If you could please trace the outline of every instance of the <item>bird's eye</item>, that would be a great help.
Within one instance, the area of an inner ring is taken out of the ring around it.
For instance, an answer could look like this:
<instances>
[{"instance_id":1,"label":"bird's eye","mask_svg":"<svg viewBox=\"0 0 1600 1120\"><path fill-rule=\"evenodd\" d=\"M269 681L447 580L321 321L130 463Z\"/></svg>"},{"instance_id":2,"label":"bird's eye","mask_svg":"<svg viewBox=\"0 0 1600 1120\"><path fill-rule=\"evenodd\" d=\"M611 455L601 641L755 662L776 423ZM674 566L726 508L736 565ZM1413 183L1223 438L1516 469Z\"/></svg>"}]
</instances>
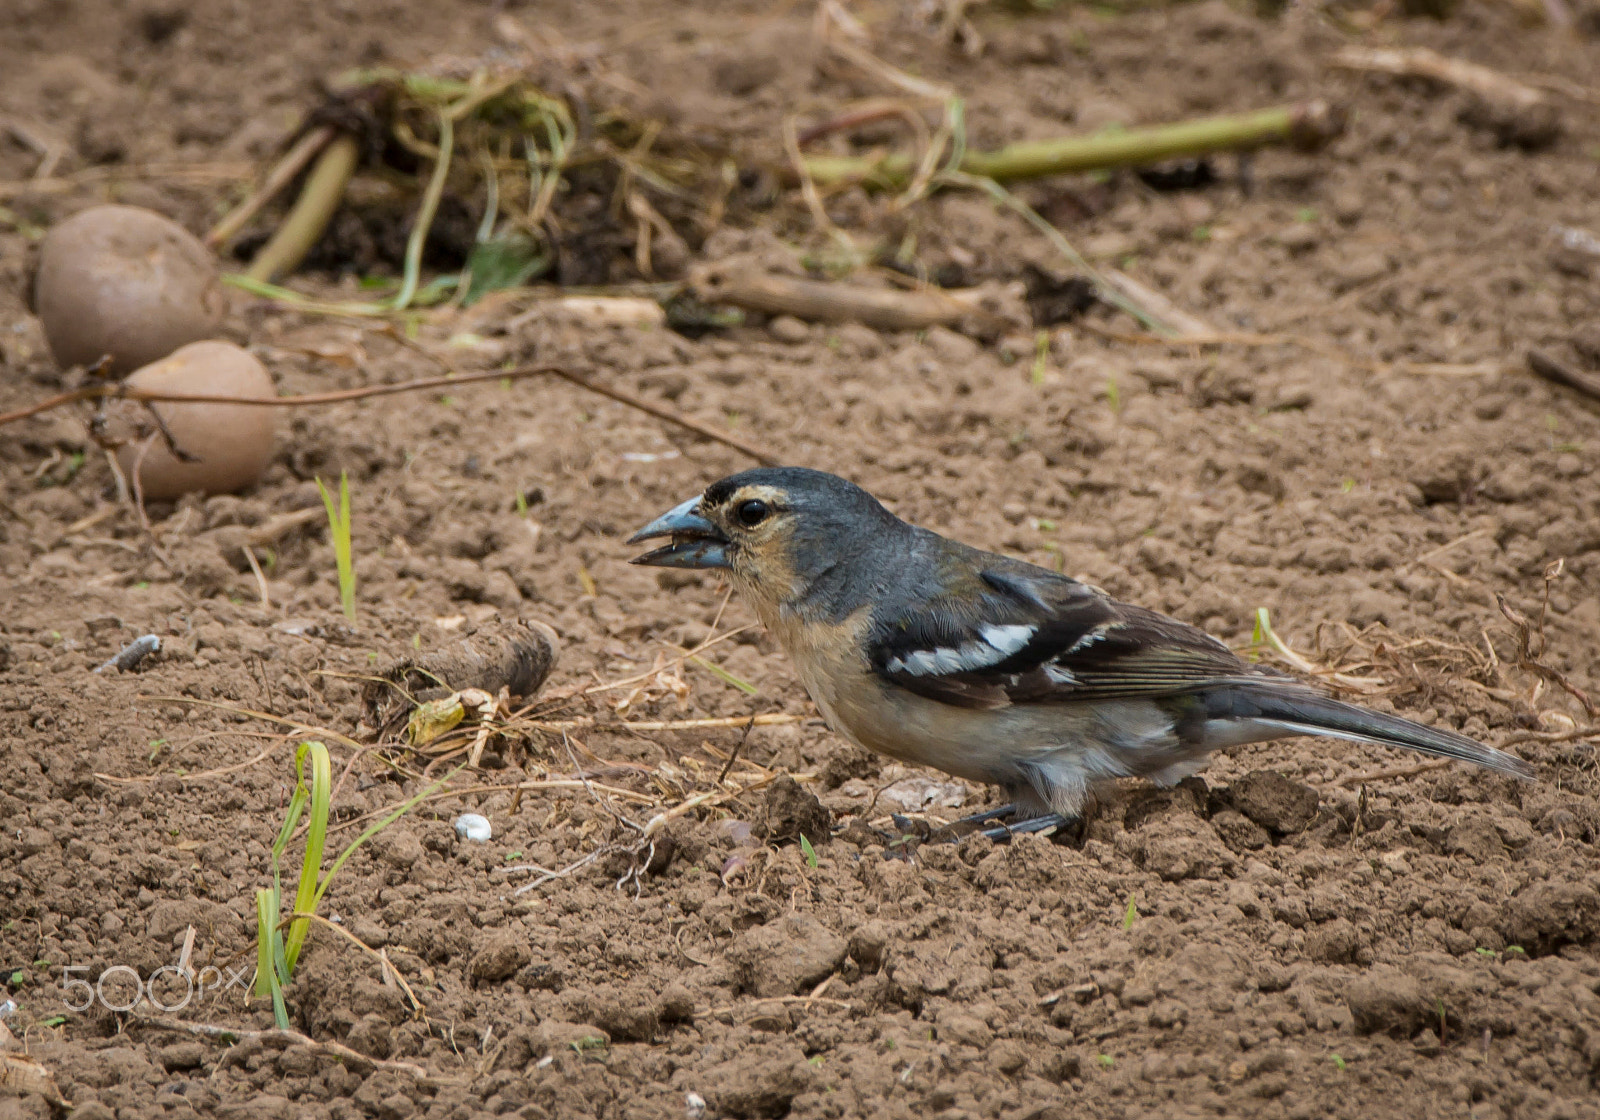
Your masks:
<instances>
[{"instance_id":1,"label":"bird's eye","mask_svg":"<svg viewBox=\"0 0 1600 1120\"><path fill-rule=\"evenodd\" d=\"M771 511L770 507L766 502L756 499L742 501L735 509L735 516L742 527L749 528L754 528L766 519Z\"/></svg>"}]
</instances>

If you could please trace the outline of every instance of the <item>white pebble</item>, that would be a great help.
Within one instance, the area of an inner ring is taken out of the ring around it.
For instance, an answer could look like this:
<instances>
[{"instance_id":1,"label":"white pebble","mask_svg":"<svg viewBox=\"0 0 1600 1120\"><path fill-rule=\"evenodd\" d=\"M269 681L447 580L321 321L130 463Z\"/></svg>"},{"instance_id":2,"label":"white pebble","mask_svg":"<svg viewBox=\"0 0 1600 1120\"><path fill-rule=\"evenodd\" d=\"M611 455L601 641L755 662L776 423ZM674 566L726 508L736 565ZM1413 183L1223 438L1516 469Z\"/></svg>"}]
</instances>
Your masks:
<instances>
[{"instance_id":1,"label":"white pebble","mask_svg":"<svg viewBox=\"0 0 1600 1120\"><path fill-rule=\"evenodd\" d=\"M490 822L483 816L476 814L469 813L458 816L454 822L454 829L461 838L477 842L488 842L492 836L492 828Z\"/></svg>"}]
</instances>

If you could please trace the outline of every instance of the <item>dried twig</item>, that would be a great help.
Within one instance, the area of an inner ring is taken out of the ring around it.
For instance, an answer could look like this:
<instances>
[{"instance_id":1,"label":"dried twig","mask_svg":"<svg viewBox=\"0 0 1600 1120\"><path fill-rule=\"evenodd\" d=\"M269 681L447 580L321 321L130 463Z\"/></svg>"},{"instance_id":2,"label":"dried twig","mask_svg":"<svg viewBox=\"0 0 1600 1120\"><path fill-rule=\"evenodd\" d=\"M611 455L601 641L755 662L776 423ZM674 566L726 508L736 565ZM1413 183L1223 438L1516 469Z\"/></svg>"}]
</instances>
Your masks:
<instances>
[{"instance_id":1,"label":"dried twig","mask_svg":"<svg viewBox=\"0 0 1600 1120\"><path fill-rule=\"evenodd\" d=\"M0 415L0 426L76 403L102 399L122 399L143 402L211 403L282 407L325 405L408 392L432 390L488 381L513 381L541 375L554 376L738 450L763 464L776 465L778 460L745 441L667 407L650 402L615 387L602 385L576 372L558 366L531 366L508 370L483 371L320 393L263 398L246 398L228 395L167 393L142 389L123 382L90 384Z\"/></svg>"},{"instance_id":2,"label":"dried twig","mask_svg":"<svg viewBox=\"0 0 1600 1120\"><path fill-rule=\"evenodd\" d=\"M420 1017L424 1012L424 1007L407 981L385 954L373 948L343 926L317 913L296 911L282 919L278 928L284 929L296 920L309 919L318 922L342 936L377 961L387 977L391 976L411 1004L414 1012Z\"/></svg>"},{"instance_id":3,"label":"dried twig","mask_svg":"<svg viewBox=\"0 0 1600 1120\"><path fill-rule=\"evenodd\" d=\"M755 724L756 717L752 716L745 726L742 735L729 755L717 777L716 785L720 787L726 779L734 763L745 744Z\"/></svg>"},{"instance_id":4,"label":"dried twig","mask_svg":"<svg viewBox=\"0 0 1600 1120\"><path fill-rule=\"evenodd\" d=\"M1541 660L1548 647L1544 626L1548 609L1549 587L1564 572L1564 560L1557 560L1547 567L1545 574L1544 605L1536 628L1520 611L1508 603L1503 595L1495 593L1500 612L1512 623L1516 633L1518 666L1540 678L1558 686L1578 700L1591 720L1600 718L1600 711L1584 691L1570 681L1565 674Z\"/></svg>"},{"instance_id":5,"label":"dried twig","mask_svg":"<svg viewBox=\"0 0 1600 1120\"><path fill-rule=\"evenodd\" d=\"M1389 768L1347 776L1336 781L1335 785L1344 788L1394 779L1403 779L1446 768L1455 764L1453 759L1438 759L1409 765Z\"/></svg>"},{"instance_id":6,"label":"dried twig","mask_svg":"<svg viewBox=\"0 0 1600 1120\"><path fill-rule=\"evenodd\" d=\"M1537 375L1549 381L1578 391L1591 398L1600 399L1600 377L1580 370L1567 363L1539 350L1530 350L1526 356L1530 370Z\"/></svg>"},{"instance_id":7,"label":"dried twig","mask_svg":"<svg viewBox=\"0 0 1600 1120\"><path fill-rule=\"evenodd\" d=\"M1329 63L1338 68L1408 77L1420 77L1469 90L1488 99L1500 101L1524 109L1542 104L1547 100L1541 91L1482 65L1441 55L1426 48L1394 49L1347 46L1335 53Z\"/></svg>"},{"instance_id":8,"label":"dried twig","mask_svg":"<svg viewBox=\"0 0 1600 1120\"><path fill-rule=\"evenodd\" d=\"M343 200L345 189L359 161L360 147L354 135L342 134L335 137L323 147L298 199L287 217L252 260L245 274L250 279L267 282L293 271L316 244Z\"/></svg>"},{"instance_id":9,"label":"dried twig","mask_svg":"<svg viewBox=\"0 0 1600 1120\"><path fill-rule=\"evenodd\" d=\"M338 1042L320 1042L298 1031L290 1029L255 1030L224 1027L163 1017L135 1015L129 1019L129 1026L182 1032L231 1044L242 1040L253 1039L268 1043L277 1042L287 1045L299 1045L329 1056L360 1074L382 1069L407 1074L420 1087L437 1088L459 1083L456 1079L438 1077L419 1065L404 1061L372 1058Z\"/></svg>"},{"instance_id":10,"label":"dried twig","mask_svg":"<svg viewBox=\"0 0 1600 1120\"><path fill-rule=\"evenodd\" d=\"M725 303L770 314L787 314L811 321L830 322L856 321L878 330L915 331L938 325L953 325L970 318L999 319L962 295L938 289L907 291L872 288L852 284L821 282L717 263L697 267L691 274L691 283L699 297L709 302Z\"/></svg>"},{"instance_id":11,"label":"dried twig","mask_svg":"<svg viewBox=\"0 0 1600 1120\"><path fill-rule=\"evenodd\" d=\"M232 210L207 233L204 239L205 244L213 248L221 246L236 234L268 203L291 182L299 172L335 137L336 131L333 125L321 125L304 133L265 177L258 189Z\"/></svg>"}]
</instances>

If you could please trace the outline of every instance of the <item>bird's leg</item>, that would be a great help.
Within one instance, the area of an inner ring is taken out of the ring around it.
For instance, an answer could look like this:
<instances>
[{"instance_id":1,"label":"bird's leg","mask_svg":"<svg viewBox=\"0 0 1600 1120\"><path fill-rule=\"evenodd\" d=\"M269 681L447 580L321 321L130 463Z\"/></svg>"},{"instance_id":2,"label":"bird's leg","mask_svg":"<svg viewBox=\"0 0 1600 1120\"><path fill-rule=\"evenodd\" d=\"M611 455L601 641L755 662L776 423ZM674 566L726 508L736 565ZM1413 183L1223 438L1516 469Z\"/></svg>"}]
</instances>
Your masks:
<instances>
[{"instance_id":1,"label":"bird's leg","mask_svg":"<svg viewBox=\"0 0 1600 1120\"><path fill-rule=\"evenodd\" d=\"M991 840L997 841L1008 840L1014 835L1037 833L1064 827L1073 821L1057 813L1052 813L1027 819L1010 824L984 830L981 834Z\"/></svg>"}]
</instances>

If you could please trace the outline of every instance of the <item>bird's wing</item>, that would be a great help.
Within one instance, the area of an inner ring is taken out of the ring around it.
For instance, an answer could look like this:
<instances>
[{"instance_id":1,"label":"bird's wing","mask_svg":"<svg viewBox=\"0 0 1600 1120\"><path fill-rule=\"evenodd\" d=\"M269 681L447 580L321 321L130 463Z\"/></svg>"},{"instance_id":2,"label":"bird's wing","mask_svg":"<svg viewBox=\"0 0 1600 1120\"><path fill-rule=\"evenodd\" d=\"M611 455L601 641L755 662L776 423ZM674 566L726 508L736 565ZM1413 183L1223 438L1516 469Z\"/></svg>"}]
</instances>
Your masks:
<instances>
[{"instance_id":1,"label":"bird's wing","mask_svg":"<svg viewBox=\"0 0 1600 1120\"><path fill-rule=\"evenodd\" d=\"M1171 696L1213 685L1261 679L1258 671L1240 661L1227 647L1198 629L1158 613L1119 602L1088 585L1021 563L983 568L967 594L920 601L914 608L879 613L868 658L874 670L898 685L928 698L964 707L997 708L1013 704Z\"/></svg>"}]
</instances>

